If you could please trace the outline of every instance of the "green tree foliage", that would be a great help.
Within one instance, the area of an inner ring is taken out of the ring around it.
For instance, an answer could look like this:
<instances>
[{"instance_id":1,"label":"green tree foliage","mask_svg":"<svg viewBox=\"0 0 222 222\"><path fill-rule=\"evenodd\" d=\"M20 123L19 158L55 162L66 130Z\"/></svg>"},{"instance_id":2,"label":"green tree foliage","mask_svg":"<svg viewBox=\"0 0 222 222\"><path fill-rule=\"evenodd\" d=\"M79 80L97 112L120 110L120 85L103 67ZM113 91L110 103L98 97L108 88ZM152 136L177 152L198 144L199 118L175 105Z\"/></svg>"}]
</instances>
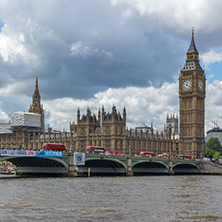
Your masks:
<instances>
[{"instance_id":1,"label":"green tree foliage","mask_svg":"<svg viewBox=\"0 0 222 222\"><path fill-rule=\"evenodd\" d=\"M221 151L222 147L218 138L210 138L205 145L205 155L212 156L216 156L218 157Z\"/></svg>"},{"instance_id":2,"label":"green tree foliage","mask_svg":"<svg viewBox=\"0 0 222 222\"><path fill-rule=\"evenodd\" d=\"M221 153L220 152L216 152L213 156L213 158L219 158L220 155L221 157Z\"/></svg>"}]
</instances>

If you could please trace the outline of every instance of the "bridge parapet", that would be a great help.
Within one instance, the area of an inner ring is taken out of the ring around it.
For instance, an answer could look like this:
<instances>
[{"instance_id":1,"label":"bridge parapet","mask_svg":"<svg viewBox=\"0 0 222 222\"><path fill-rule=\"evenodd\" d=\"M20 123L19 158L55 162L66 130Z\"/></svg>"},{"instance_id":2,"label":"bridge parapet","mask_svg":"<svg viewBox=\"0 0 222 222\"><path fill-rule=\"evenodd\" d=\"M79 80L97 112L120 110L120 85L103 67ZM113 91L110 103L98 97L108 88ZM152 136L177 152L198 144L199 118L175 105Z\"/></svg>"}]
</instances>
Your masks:
<instances>
[{"instance_id":1,"label":"bridge parapet","mask_svg":"<svg viewBox=\"0 0 222 222\"><path fill-rule=\"evenodd\" d=\"M42 151L24 150L0 150L0 161L8 161L12 163L16 166L17 170L17 173L26 173L30 174L47 173L53 173L66 174L68 173L69 153L65 152Z\"/></svg>"}]
</instances>

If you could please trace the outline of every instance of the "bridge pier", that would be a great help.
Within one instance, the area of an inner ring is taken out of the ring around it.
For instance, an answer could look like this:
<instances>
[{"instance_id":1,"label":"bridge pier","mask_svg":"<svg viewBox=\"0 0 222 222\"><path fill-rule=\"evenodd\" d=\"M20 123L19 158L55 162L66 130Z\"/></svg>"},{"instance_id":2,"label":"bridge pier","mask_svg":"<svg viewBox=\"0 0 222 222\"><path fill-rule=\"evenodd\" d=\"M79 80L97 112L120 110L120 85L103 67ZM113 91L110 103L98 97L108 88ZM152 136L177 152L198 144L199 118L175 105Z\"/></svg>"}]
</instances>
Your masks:
<instances>
[{"instance_id":1,"label":"bridge pier","mask_svg":"<svg viewBox=\"0 0 222 222\"><path fill-rule=\"evenodd\" d=\"M125 175L129 176L133 176L134 174L132 170L132 157L131 156L127 156L127 174Z\"/></svg>"},{"instance_id":2,"label":"bridge pier","mask_svg":"<svg viewBox=\"0 0 222 222\"><path fill-rule=\"evenodd\" d=\"M69 154L69 164L67 177L75 177L77 174L78 170L78 166L76 166L72 163L74 163L74 153L72 152L70 153Z\"/></svg>"},{"instance_id":3,"label":"bridge pier","mask_svg":"<svg viewBox=\"0 0 222 222\"><path fill-rule=\"evenodd\" d=\"M172 159L169 159L169 173L170 175L174 175L173 166Z\"/></svg>"}]
</instances>

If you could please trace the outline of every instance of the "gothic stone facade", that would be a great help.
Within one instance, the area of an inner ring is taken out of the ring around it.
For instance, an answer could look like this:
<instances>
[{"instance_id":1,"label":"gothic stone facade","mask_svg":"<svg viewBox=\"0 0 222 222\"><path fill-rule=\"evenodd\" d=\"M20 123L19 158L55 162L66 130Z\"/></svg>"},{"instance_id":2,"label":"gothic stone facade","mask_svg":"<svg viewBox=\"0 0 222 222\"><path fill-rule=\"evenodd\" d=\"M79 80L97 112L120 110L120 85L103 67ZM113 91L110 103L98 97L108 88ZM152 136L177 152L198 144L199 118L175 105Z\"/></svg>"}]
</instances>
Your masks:
<instances>
[{"instance_id":1,"label":"gothic stone facade","mask_svg":"<svg viewBox=\"0 0 222 222\"><path fill-rule=\"evenodd\" d=\"M204 72L199 63L199 54L196 47L194 40L194 32L192 32L192 37L190 46L186 54L187 54L186 62L184 66L181 71L179 78L179 88L180 110L180 145L179 149L181 153L186 154L192 155L193 158L200 158L204 156L205 148L204 124L205 122L205 98L206 90L205 92L206 78Z\"/></svg>"},{"instance_id":2,"label":"gothic stone facade","mask_svg":"<svg viewBox=\"0 0 222 222\"><path fill-rule=\"evenodd\" d=\"M77 138L74 144L74 148L83 152L87 146L100 146L104 147L109 150L121 151L126 154L131 154L133 155L138 154L143 151L155 152L157 155L164 152L175 153L179 151L178 146L178 140L175 139L174 135L171 135L171 127L164 132L158 133L158 131L154 132L152 124L150 130L136 129L132 129L128 130L126 126L126 108L123 109L123 114L121 117L120 111L119 113L114 105L111 113L106 113L104 107L102 107L102 111L98 110L98 116L92 115L90 110L88 107L86 115L80 116L80 111L78 108L77 115L77 123L70 124L70 131L72 134L76 134Z\"/></svg>"},{"instance_id":3,"label":"gothic stone facade","mask_svg":"<svg viewBox=\"0 0 222 222\"><path fill-rule=\"evenodd\" d=\"M70 124L70 132L61 132L53 130L50 127L48 130L32 128L18 129L12 129L13 133L1 134L0 138L1 147L6 149L17 148L21 146L25 149L41 149L41 147L44 142L59 143L63 143L68 148L74 151L84 152L87 145L88 146L102 146L109 150L121 151L125 154L137 155L142 151L156 152L156 155L164 152L173 153L178 153L178 141L171 133L171 127L161 133L155 132L151 123L150 129L132 129L128 130L126 127L126 108L123 109L123 116L117 111L114 105L111 113L106 113L104 107L102 107L102 111L98 110L98 116L92 115L90 109L87 107L87 113L80 117L80 110L77 111L77 123Z\"/></svg>"}]
</instances>

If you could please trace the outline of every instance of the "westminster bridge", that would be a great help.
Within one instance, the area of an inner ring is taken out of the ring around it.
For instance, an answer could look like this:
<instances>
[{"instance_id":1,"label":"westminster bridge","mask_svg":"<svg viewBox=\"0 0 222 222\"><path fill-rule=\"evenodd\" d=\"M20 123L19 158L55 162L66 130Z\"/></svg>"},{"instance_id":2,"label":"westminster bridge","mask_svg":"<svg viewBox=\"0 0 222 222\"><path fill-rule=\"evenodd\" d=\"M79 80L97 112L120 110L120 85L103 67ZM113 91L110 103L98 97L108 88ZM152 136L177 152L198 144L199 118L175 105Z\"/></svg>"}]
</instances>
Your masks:
<instances>
[{"instance_id":1,"label":"westminster bridge","mask_svg":"<svg viewBox=\"0 0 222 222\"><path fill-rule=\"evenodd\" d=\"M19 174L39 174L43 173L48 174L60 174L69 176L94 175L157 175L180 174L197 174L201 172L201 161L183 160L179 159L157 158L134 156L96 154L78 153L43 151L36 151L26 150L28 151L1 150L0 155L0 162L5 160L14 164L17 168L16 172Z\"/></svg>"},{"instance_id":2,"label":"westminster bridge","mask_svg":"<svg viewBox=\"0 0 222 222\"><path fill-rule=\"evenodd\" d=\"M200 161L185 160L179 159L157 158L153 157L131 156L112 155L96 154L85 154L85 165L79 165L77 171L81 174L86 174L88 173L97 175L101 174L106 175L104 174L133 175L141 175L158 174L162 175L173 174L198 174L200 171Z\"/></svg>"}]
</instances>

